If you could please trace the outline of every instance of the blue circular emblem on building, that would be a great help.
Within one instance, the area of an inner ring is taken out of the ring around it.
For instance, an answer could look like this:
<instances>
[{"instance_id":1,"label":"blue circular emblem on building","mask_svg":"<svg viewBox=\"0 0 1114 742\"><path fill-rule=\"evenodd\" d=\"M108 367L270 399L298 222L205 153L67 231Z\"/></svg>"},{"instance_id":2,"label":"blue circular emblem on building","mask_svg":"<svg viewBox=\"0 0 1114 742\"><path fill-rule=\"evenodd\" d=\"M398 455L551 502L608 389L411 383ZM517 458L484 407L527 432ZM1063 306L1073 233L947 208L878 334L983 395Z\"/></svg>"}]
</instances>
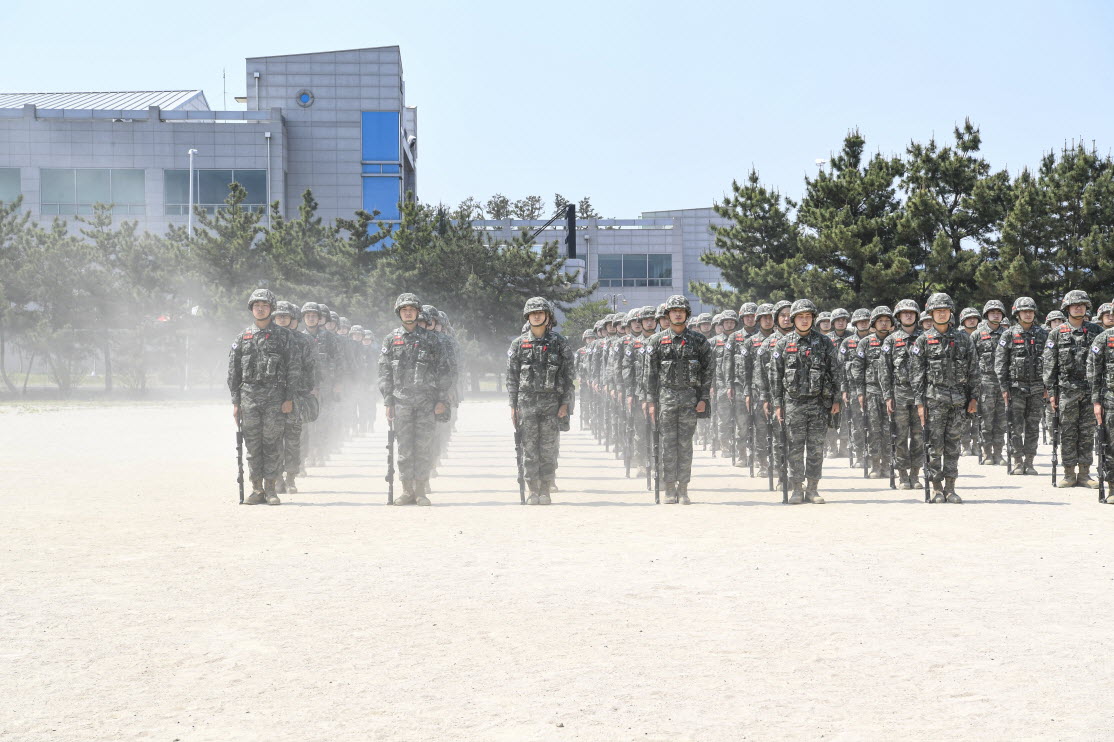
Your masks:
<instances>
[{"instance_id":1,"label":"blue circular emblem on building","mask_svg":"<svg viewBox=\"0 0 1114 742\"><path fill-rule=\"evenodd\" d=\"M296 100L299 106L304 107L304 108L313 105L314 97L311 91L307 90L301 90L296 96Z\"/></svg>"}]
</instances>

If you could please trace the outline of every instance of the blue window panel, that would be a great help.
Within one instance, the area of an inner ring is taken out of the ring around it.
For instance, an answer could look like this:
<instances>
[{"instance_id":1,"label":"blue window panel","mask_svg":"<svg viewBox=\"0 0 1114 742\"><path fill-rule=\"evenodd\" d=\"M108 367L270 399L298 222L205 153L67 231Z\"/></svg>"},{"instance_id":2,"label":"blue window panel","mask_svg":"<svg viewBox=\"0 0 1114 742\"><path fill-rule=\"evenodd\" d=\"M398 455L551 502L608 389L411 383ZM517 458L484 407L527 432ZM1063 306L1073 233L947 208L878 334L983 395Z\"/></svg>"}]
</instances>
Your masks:
<instances>
[{"instance_id":1,"label":"blue window panel","mask_svg":"<svg viewBox=\"0 0 1114 742\"><path fill-rule=\"evenodd\" d=\"M367 174L378 174L382 173L383 166L381 165L364 164L362 167L362 173Z\"/></svg>"},{"instance_id":2,"label":"blue window panel","mask_svg":"<svg viewBox=\"0 0 1114 742\"><path fill-rule=\"evenodd\" d=\"M362 161L383 161L398 162L400 157L399 144L400 134L399 113L387 111L362 112Z\"/></svg>"},{"instance_id":3,"label":"blue window panel","mask_svg":"<svg viewBox=\"0 0 1114 742\"><path fill-rule=\"evenodd\" d=\"M21 195L20 172L19 168L0 168L0 202L12 202Z\"/></svg>"},{"instance_id":4,"label":"blue window panel","mask_svg":"<svg viewBox=\"0 0 1114 742\"><path fill-rule=\"evenodd\" d=\"M371 213L377 210L380 212L378 219L386 221L395 221L400 219L399 202L401 198L401 179L393 177L366 177L362 179L363 189L363 209Z\"/></svg>"},{"instance_id":5,"label":"blue window panel","mask_svg":"<svg viewBox=\"0 0 1114 742\"><path fill-rule=\"evenodd\" d=\"M398 174L401 172L400 165L382 165L382 173Z\"/></svg>"}]
</instances>

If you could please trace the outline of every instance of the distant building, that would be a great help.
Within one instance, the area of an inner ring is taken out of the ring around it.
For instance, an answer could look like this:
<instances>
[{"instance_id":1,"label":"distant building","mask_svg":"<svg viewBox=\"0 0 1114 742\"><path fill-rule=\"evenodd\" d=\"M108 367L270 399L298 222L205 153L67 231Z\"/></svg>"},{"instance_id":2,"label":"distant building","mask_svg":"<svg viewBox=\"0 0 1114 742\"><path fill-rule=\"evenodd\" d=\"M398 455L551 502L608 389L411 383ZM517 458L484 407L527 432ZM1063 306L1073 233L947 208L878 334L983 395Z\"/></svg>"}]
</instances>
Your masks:
<instances>
[{"instance_id":1,"label":"distant building","mask_svg":"<svg viewBox=\"0 0 1114 742\"><path fill-rule=\"evenodd\" d=\"M211 213L221 206L233 181L246 187L248 207L265 212L267 203L277 201L284 216L295 216L304 190L311 190L325 220L352 216L357 209L378 210L386 222L399 219L398 203L407 192L417 192L417 109L407 106L398 46L246 59L246 110L213 111L201 90L174 91L0 94L0 201L10 201L22 193L25 208L40 220L90 214L94 203L111 203L119 216L140 221L140 229L161 233L171 224L185 224L190 200L189 151L194 150L193 202Z\"/></svg>"}]
</instances>

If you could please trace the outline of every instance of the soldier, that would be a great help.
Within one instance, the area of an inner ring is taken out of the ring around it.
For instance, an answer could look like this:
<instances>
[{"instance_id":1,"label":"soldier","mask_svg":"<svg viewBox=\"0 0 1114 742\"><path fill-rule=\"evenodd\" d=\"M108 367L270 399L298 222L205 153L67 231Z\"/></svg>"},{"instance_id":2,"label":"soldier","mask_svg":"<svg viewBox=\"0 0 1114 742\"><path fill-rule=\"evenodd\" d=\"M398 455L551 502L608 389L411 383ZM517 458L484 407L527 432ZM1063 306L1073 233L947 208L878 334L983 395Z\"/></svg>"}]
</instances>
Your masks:
<instances>
[{"instance_id":1,"label":"soldier","mask_svg":"<svg viewBox=\"0 0 1114 742\"><path fill-rule=\"evenodd\" d=\"M1096 312L1095 322L1104 330L1114 327L1114 304L1110 303L1103 303Z\"/></svg>"},{"instance_id":2,"label":"soldier","mask_svg":"<svg viewBox=\"0 0 1114 742\"><path fill-rule=\"evenodd\" d=\"M713 338L712 343L714 368L712 389L713 399L711 424L715 426L713 435L718 444L718 449L726 457L730 457L735 438L736 412L734 402L733 378L734 370L732 366L737 315L734 310L726 310L720 315L720 324L721 332Z\"/></svg>"},{"instance_id":3,"label":"soldier","mask_svg":"<svg viewBox=\"0 0 1114 742\"><path fill-rule=\"evenodd\" d=\"M994 368L1000 385L1002 398L1009 416L1012 433L1008 449L1012 475L1034 475L1038 473L1033 464L1038 444L1040 423L1048 395L1043 383L1041 354L1047 335L1036 323L1037 304L1031 297L1020 297L1014 302L1011 312L1018 322L1002 333L994 359Z\"/></svg>"},{"instance_id":4,"label":"soldier","mask_svg":"<svg viewBox=\"0 0 1114 742\"><path fill-rule=\"evenodd\" d=\"M661 474L666 483L666 504L689 504L688 487L691 475L693 437L698 417L705 417L708 413L710 389L712 378L712 351L707 339L700 333L686 328L685 323L691 312L689 301L682 295L672 295L666 303L671 327L648 340L646 379L647 410L658 429L658 448L661 458Z\"/></svg>"},{"instance_id":5,"label":"soldier","mask_svg":"<svg viewBox=\"0 0 1114 742\"><path fill-rule=\"evenodd\" d=\"M551 503L551 482L555 475L558 447L559 429L567 430L574 397L574 362L572 352L565 338L549 328L554 314L551 304L542 297L534 297L526 301L522 314L529 324L529 331L513 340L509 349L505 384L509 397L512 422L520 432L524 475L530 491L527 505L547 505Z\"/></svg>"},{"instance_id":6,"label":"soldier","mask_svg":"<svg viewBox=\"0 0 1114 742\"><path fill-rule=\"evenodd\" d=\"M429 505L429 473L432 461L433 428L436 416L444 416L448 411L449 391L456 382L446 348L437 335L416 325L422 304L413 293L403 293L396 300L394 308L403 325L384 337L378 361L378 382L388 421L393 421L398 449L398 468L404 493L394 501L396 505Z\"/></svg>"},{"instance_id":7,"label":"soldier","mask_svg":"<svg viewBox=\"0 0 1114 742\"><path fill-rule=\"evenodd\" d=\"M242 430L247 454L252 491L245 504L280 505L275 482L281 475L283 450L284 416L292 413L294 396L302 383L299 351L295 347L290 331L273 323L272 314L276 307L276 298L269 289L256 289L249 298L248 305L255 323L240 333L230 352L227 380L232 399L234 419Z\"/></svg>"},{"instance_id":8,"label":"soldier","mask_svg":"<svg viewBox=\"0 0 1114 742\"><path fill-rule=\"evenodd\" d=\"M1091 305L1090 297L1083 290L1071 290L1062 299L1062 309L1067 311L1067 321L1050 334L1042 354L1044 383L1049 392L1049 401L1053 410L1059 412L1060 459L1064 467L1064 476L1057 486L1062 488L1076 486L1097 488L1098 482L1090 478L1089 469L1092 461L1095 418L1091 407L1092 393L1087 375L1087 356L1093 342L1102 331L1099 325L1086 321L1085 316Z\"/></svg>"},{"instance_id":9,"label":"soldier","mask_svg":"<svg viewBox=\"0 0 1114 742\"><path fill-rule=\"evenodd\" d=\"M313 345L315 359L314 368L315 377L314 386L319 405L318 419L310 426L303 426L306 438L303 442L303 453L308 466L323 465L325 457L332 448L336 401L340 388L340 373L342 366L341 350L336 336L321 325L321 321L326 315L319 303L307 302L302 307L303 332Z\"/></svg>"},{"instance_id":10,"label":"soldier","mask_svg":"<svg viewBox=\"0 0 1114 742\"><path fill-rule=\"evenodd\" d=\"M642 331L639 335L634 336L627 350L630 355L625 357L623 368L623 384L629 396L628 403L634 426L634 448L632 452L632 467L636 467L636 478L644 478L651 464L649 454L651 443L647 436L647 419L640 404L645 401L643 383L645 372L645 352L649 338L653 336L657 327L655 307L645 306L640 309L638 317Z\"/></svg>"},{"instance_id":11,"label":"soldier","mask_svg":"<svg viewBox=\"0 0 1114 742\"><path fill-rule=\"evenodd\" d=\"M1110 487L1114 487L1114 473L1112 469L1111 452L1112 448L1109 433L1114 422L1114 327L1103 330L1093 341L1087 363L1088 382L1090 386L1093 416L1096 424L1104 428L1106 435L1099 436L1104 445L1097 451L1100 458L1100 472L1107 488L1105 504L1114 504L1114 495L1109 492Z\"/></svg>"},{"instance_id":12,"label":"soldier","mask_svg":"<svg viewBox=\"0 0 1114 742\"><path fill-rule=\"evenodd\" d=\"M804 502L822 504L826 501L818 492L818 483L822 475L825 436L830 416L839 413L840 403L837 397L837 369L836 352L829 339L811 326L818 312L814 303L806 299L793 302L790 314L795 329L777 342L771 360L771 395L777 420L786 427L788 442L787 458L789 481L793 491L788 502L795 505Z\"/></svg>"},{"instance_id":13,"label":"soldier","mask_svg":"<svg viewBox=\"0 0 1114 742\"><path fill-rule=\"evenodd\" d=\"M744 445L749 452L748 458L755 457L759 463L758 477L768 476L769 451L764 428L770 423L763 416L763 427L760 431L754 416L759 414L757 408L760 401L759 392L755 385L753 371L759 349L774 330L774 308L772 304L755 305L756 331L736 340L732 371L738 410L741 414L739 429L741 433L739 462Z\"/></svg>"},{"instance_id":14,"label":"soldier","mask_svg":"<svg viewBox=\"0 0 1114 742\"><path fill-rule=\"evenodd\" d=\"M763 411L770 421L770 425L774 424L770 407L770 361L775 344L783 337L793 331L793 324L790 318L791 302L783 300L776 303L773 308L775 325L774 330L761 344L752 363L752 386L757 390L757 400L761 402ZM770 466L774 467L777 478L775 489L781 489L781 476L784 452L780 445L780 430L769 430L773 445L770 454Z\"/></svg>"},{"instance_id":15,"label":"soldier","mask_svg":"<svg viewBox=\"0 0 1114 742\"><path fill-rule=\"evenodd\" d=\"M863 413L866 427L866 450L870 468L869 478L878 479L887 477L894 464L890 459L890 448L887 444L889 427L883 395L883 380L882 347L892 328L893 313L888 306L878 306L870 314L870 324L874 332L859 342L856 353L849 365L849 384Z\"/></svg>"},{"instance_id":16,"label":"soldier","mask_svg":"<svg viewBox=\"0 0 1114 742\"><path fill-rule=\"evenodd\" d=\"M818 331L823 335L827 335L832 329L832 313L826 311L820 313L819 318L815 324Z\"/></svg>"},{"instance_id":17,"label":"soldier","mask_svg":"<svg viewBox=\"0 0 1114 742\"><path fill-rule=\"evenodd\" d=\"M967 419L967 426L961 440L961 448L966 455L977 455L982 456L982 450L979 442L981 437L981 422L979 416L972 416ZM974 335L980 323L980 314L977 308L971 307L964 307L959 316L959 327L970 336ZM931 319L928 325L931 326Z\"/></svg>"},{"instance_id":18,"label":"soldier","mask_svg":"<svg viewBox=\"0 0 1114 742\"><path fill-rule=\"evenodd\" d=\"M740 308L738 312L741 326L737 329L743 331L747 338L759 331L757 320L757 304L753 302L745 302Z\"/></svg>"},{"instance_id":19,"label":"soldier","mask_svg":"<svg viewBox=\"0 0 1114 742\"><path fill-rule=\"evenodd\" d=\"M994 357L1004 330L1002 320L1005 314L1004 305L998 299L985 302L982 314L983 318L972 336L979 357L980 377L979 422L981 431L983 463L997 466L1003 464L1002 447L1006 428L1005 411L1001 388L994 367Z\"/></svg>"},{"instance_id":20,"label":"soldier","mask_svg":"<svg viewBox=\"0 0 1114 742\"><path fill-rule=\"evenodd\" d=\"M704 335L706 339L710 339L713 334L712 322L713 316L711 313L701 313L694 321L694 329Z\"/></svg>"},{"instance_id":21,"label":"soldier","mask_svg":"<svg viewBox=\"0 0 1114 742\"><path fill-rule=\"evenodd\" d=\"M920 323L923 331L927 331L933 327L933 320L929 312L926 311L921 313Z\"/></svg>"},{"instance_id":22,"label":"soldier","mask_svg":"<svg viewBox=\"0 0 1114 742\"><path fill-rule=\"evenodd\" d=\"M304 333L296 332L301 312L292 302L279 301L273 315L274 323L289 330L293 344L293 351L297 356L300 365L299 382L293 398L294 403L292 412L286 416L283 437L283 469L286 478L279 477L276 483L277 494L297 493L296 477L301 469L303 457L302 439L307 409L306 399L314 392L315 376L315 358L313 346Z\"/></svg>"},{"instance_id":23,"label":"soldier","mask_svg":"<svg viewBox=\"0 0 1114 742\"><path fill-rule=\"evenodd\" d=\"M854 332L843 339L838 347L839 374L838 381L843 401L843 406L850 426L849 430L850 446L861 461L866 455L865 437L866 433L863 417L862 409L857 403L857 390L851 383L852 372L851 364L857 357L859 344L870 334L870 310L866 308L857 308L851 316L851 325Z\"/></svg>"},{"instance_id":24,"label":"soldier","mask_svg":"<svg viewBox=\"0 0 1114 742\"><path fill-rule=\"evenodd\" d=\"M832 324L831 329L827 334L829 338L833 340L833 344L837 349L844 338L845 338L853 332L848 326L850 318L850 313L844 308L837 308L831 312L831 320Z\"/></svg>"},{"instance_id":25,"label":"soldier","mask_svg":"<svg viewBox=\"0 0 1114 742\"><path fill-rule=\"evenodd\" d=\"M657 321L658 327L658 331L663 331L669 329L670 323L665 303L661 303L656 309L655 314L655 318Z\"/></svg>"},{"instance_id":26,"label":"soldier","mask_svg":"<svg viewBox=\"0 0 1114 742\"><path fill-rule=\"evenodd\" d=\"M980 322L980 313L975 307L965 307L960 314L959 322L962 329L969 335L973 335L976 331Z\"/></svg>"},{"instance_id":27,"label":"soldier","mask_svg":"<svg viewBox=\"0 0 1114 742\"><path fill-rule=\"evenodd\" d=\"M973 415L977 412L978 374L978 360L974 345L969 335L951 325L954 303L947 294L937 293L930 296L926 309L933 319L933 327L914 340L911 359L910 374L929 460L925 473L935 492L932 503L961 503L962 499L955 490L964 414Z\"/></svg>"},{"instance_id":28,"label":"soldier","mask_svg":"<svg viewBox=\"0 0 1114 742\"><path fill-rule=\"evenodd\" d=\"M1044 326L1047 332L1052 332L1054 331L1067 320L1062 312L1058 310L1053 310L1046 315Z\"/></svg>"},{"instance_id":29,"label":"soldier","mask_svg":"<svg viewBox=\"0 0 1114 742\"><path fill-rule=\"evenodd\" d=\"M909 490L920 488L918 474L923 458L923 440L916 410L916 403L909 374L911 350L915 339L922 331L917 322L921 310L916 302L905 298L894 307L898 328L883 341L880 376L887 412L893 420L897 438L895 463L900 475L899 488Z\"/></svg>"}]
</instances>

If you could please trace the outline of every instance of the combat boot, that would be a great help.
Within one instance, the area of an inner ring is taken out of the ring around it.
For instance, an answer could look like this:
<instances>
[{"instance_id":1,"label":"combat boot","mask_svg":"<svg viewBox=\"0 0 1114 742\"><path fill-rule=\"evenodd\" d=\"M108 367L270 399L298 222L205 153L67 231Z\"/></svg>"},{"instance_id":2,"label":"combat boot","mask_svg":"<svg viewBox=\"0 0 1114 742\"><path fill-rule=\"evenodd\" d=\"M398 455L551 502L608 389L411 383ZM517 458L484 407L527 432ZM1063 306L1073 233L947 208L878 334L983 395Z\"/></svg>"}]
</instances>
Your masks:
<instances>
[{"instance_id":1,"label":"combat boot","mask_svg":"<svg viewBox=\"0 0 1114 742\"><path fill-rule=\"evenodd\" d=\"M943 503L947 502L946 495L943 490L942 483L940 480L932 480L931 484L934 492L932 499L932 503Z\"/></svg>"},{"instance_id":2,"label":"combat boot","mask_svg":"<svg viewBox=\"0 0 1114 742\"><path fill-rule=\"evenodd\" d=\"M411 480L402 480L403 495L394 499L394 505L399 506L411 505L415 504L414 485Z\"/></svg>"},{"instance_id":3,"label":"combat boot","mask_svg":"<svg viewBox=\"0 0 1114 742\"><path fill-rule=\"evenodd\" d=\"M560 491L555 480L555 477L552 477L547 480L547 487L549 493L556 492ZM642 475L645 476L645 471Z\"/></svg>"},{"instance_id":4,"label":"combat boot","mask_svg":"<svg viewBox=\"0 0 1114 742\"><path fill-rule=\"evenodd\" d=\"M767 466L764 464L760 464L758 468L758 472L756 476L759 478L768 477L769 473Z\"/></svg>"},{"instance_id":5,"label":"combat boot","mask_svg":"<svg viewBox=\"0 0 1114 742\"><path fill-rule=\"evenodd\" d=\"M279 476L276 481L276 490L277 494L287 494L286 485L285 481L282 476Z\"/></svg>"},{"instance_id":6,"label":"combat boot","mask_svg":"<svg viewBox=\"0 0 1114 742\"><path fill-rule=\"evenodd\" d=\"M962 499L960 497L955 491L955 484L956 478L952 477L947 477L944 486L944 493L946 498L946 502L956 504L962 503Z\"/></svg>"},{"instance_id":7,"label":"combat boot","mask_svg":"<svg viewBox=\"0 0 1114 742\"><path fill-rule=\"evenodd\" d=\"M281 501L276 492L276 479L268 479L264 481L265 495L265 500L268 505L280 505Z\"/></svg>"},{"instance_id":8,"label":"combat boot","mask_svg":"<svg viewBox=\"0 0 1114 742\"><path fill-rule=\"evenodd\" d=\"M285 488L287 493L295 494L298 492L295 481L295 473L287 473L285 480Z\"/></svg>"},{"instance_id":9,"label":"combat boot","mask_svg":"<svg viewBox=\"0 0 1114 742\"><path fill-rule=\"evenodd\" d=\"M420 506L427 506L431 505L431 502L427 496L430 491L429 483L428 480L419 480L415 486L415 503Z\"/></svg>"},{"instance_id":10,"label":"combat boot","mask_svg":"<svg viewBox=\"0 0 1114 742\"><path fill-rule=\"evenodd\" d=\"M251 505L262 504L265 502L264 486L262 480L252 480L252 492L245 501L245 504Z\"/></svg>"},{"instance_id":11,"label":"combat boot","mask_svg":"<svg viewBox=\"0 0 1114 742\"><path fill-rule=\"evenodd\" d=\"M804 502L804 499L801 487L798 483L793 483L791 493L788 499L788 504L800 504Z\"/></svg>"},{"instance_id":12,"label":"combat boot","mask_svg":"<svg viewBox=\"0 0 1114 742\"><path fill-rule=\"evenodd\" d=\"M1024 466L1024 474L1029 475L1038 475L1038 472L1035 468L1033 464L1033 456L1025 457Z\"/></svg>"},{"instance_id":13,"label":"combat boot","mask_svg":"<svg viewBox=\"0 0 1114 742\"><path fill-rule=\"evenodd\" d=\"M687 492L688 482L679 482L677 486L677 494L678 502L683 505L689 505L691 502Z\"/></svg>"},{"instance_id":14,"label":"combat boot","mask_svg":"<svg viewBox=\"0 0 1114 742\"><path fill-rule=\"evenodd\" d=\"M1000 447L995 447L993 453L994 457L993 464L997 466L1005 465L1007 463L1005 459L1002 455L1002 451Z\"/></svg>"},{"instance_id":15,"label":"combat boot","mask_svg":"<svg viewBox=\"0 0 1114 742\"><path fill-rule=\"evenodd\" d=\"M818 479L810 478L807 481L805 492L805 501L812 504L824 504L825 502L824 498L818 494Z\"/></svg>"},{"instance_id":16,"label":"combat boot","mask_svg":"<svg viewBox=\"0 0 1114 742\"><path fill-rule=\"evenodd\" d=\"M1084 465L1079 467L1079 473L1077 479L1076 486L1097 489L1099 488L1099 482L1096 480L1091 478L1089 471L1090 465Z\"/></svg>"},{"instance_id":17,"label":"combat boot","mask_svg":"<svg viewBox=\"0 0 1114 742\"><path fill-rule=\"evenodd\" d=\"M675 482L670 481L666 483L666 491L664 501L665 504L678 504L678 499L677 490Z\"/></svg>"},{"instance_id":18,"label":"combat boot","mask_svg":"<svg viewBox=\"0 0 1114 742\"><path fill-rule=\"evenodd\" d=\"M1017 459L1014 466L1010 471L1010 475L1022 475L1026 474L1025 462L1021 459Z\"/></svg>"},{"instance_id":19,"label":"combat boot","mask_svg":"<svg viewBox=\"0 0 1114 742\"><path fill-rule=\"evenodd\" d=\"M990 448L985 447L981 449L982 451L982 460L981 465L993 465L993 457L992 452Z\"/></svg>"},{"instance_id":20,"label":"combat boot","mask_svg":"<svg viewBox=\"0 0 1114 742\"><path fill-rule=\"evenodd\" d=\"M527 485L529 494L526 500L526 505L535 505L539 504L538 489L538 484L537 480L528 480Z\"/></svg>"},{"instance_id":21,"label":"combat boot","mask_svg":"<svg viewBox=\"0 0 1114 742\"><path fill-rule=\"evenodd\" d=\"M908 486L905 489L917 489L921 488L921 484L919 481L919 468L913 468L909 470Z\"/></svg>"},{"instance_id":22,"label":"combat boot","mask_svg":"<svg viewBox=\"0 0 1114 742\"><path fill-rule=\"evenodd\" d=\"M908 470L904 469L897 469L897 485L899 489L913 489L909 482L908 475Z\"/></svg>"},{"instance_id":23,"label":"combat boot","mask_svg":"<svg viewBox=\"0 0 1114 742\"><path fill-rule=\"evenodd\" d=\"M1059 488L1070 488L1076 486L1077 482L1076 471L1076 467L1074 466L1065 465L1063 475L1057 486Z\"/></svg>"},{"instance_id":24,"label":"combat boot","mask_svg":"<svg viewBox=\"0 0 1114 742\"><path fill-rule=\"evenodd\" d=\"M874 479L879 479L886 478L889 474L883 472L881 458L871 458L869 478Z\"/></svg>"},{"instance_id":25,"label":"combat boot","mask_svg":"<svg viewBox=\"0 0 1114 742\"><path fill-rule=\"evenodd\" d=\"M551 498L552 480L541 480L541 488L538 495L538 501L540 505L551 505Z\"/></svg>"}]
</instances>

